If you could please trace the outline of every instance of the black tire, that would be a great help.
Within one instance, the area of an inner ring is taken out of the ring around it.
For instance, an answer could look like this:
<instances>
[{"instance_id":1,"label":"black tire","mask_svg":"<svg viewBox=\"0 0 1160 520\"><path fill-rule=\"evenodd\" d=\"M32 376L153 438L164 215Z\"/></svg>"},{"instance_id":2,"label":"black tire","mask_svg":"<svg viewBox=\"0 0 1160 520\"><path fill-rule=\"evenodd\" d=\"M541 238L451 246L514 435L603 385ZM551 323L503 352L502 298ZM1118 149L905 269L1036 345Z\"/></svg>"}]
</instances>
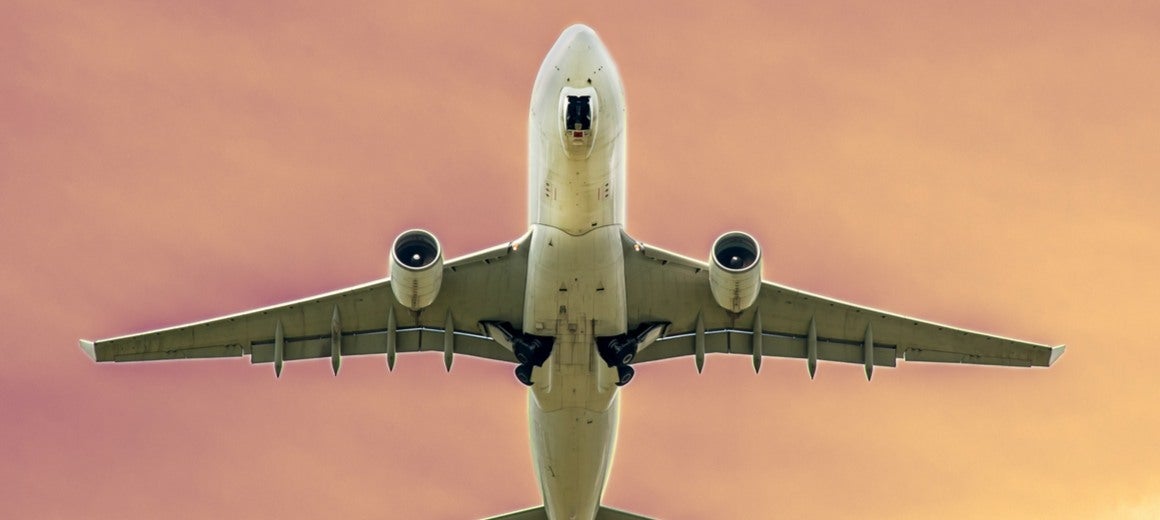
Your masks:
<instances>
[{"instance_id":1,"label":"black tire","mask_svg":"<svg viewBox=\"0 0 1160 520\"><path fill-rule=\"evenodd\" d=\"M608 348L608 355L609 359L605 359L609 366L626 365L632 362L635 357L637 350L637 343L631 339L623 338L614 338L609 341Z\"/></svg>"},{"instance_id":2,"label":"black tire","mask_svg":"<svg viewBox=\"0 0 1160 520\"><path fill-rule=\"evenodd\" d=\"M615 366L611 342L615 340L612 340L601 338L597 338L596 343L598 353L600 358L605 362L607 366L611 367Z\"/></svg>"},{"instance_id":3,"label":"black tire","mask_svg":"<svg viewBox=\"0 0 1160 520\"><path fill-rule=\"evenodd\" d=\"M526 386L532 386L533 383L532 378L532 370L533 368L531 364L524 363L517 365L514 371L517 379Z\"/></svg>"},{"instance_id":4,"label":"black tire","mask_svg":"<svg viewBox=\"0 0 1160 520\"><path fill-rule=\"evenodd\" d=\"M529 362L534 365L542 367L550 356L552 351L550 342L545 344L545 342L537 338L534 338L529 343L531 346L533 354L529 358Z\"/></svg>"},{"instance_id":5,"label":"black tire","mask_svg":"<svg viewBox=\"0 0 1160 520\"><path fill-rule=\"evenodd\" d=\"M531 343L520 340L514 342L513 348L516 359L518 360L520 364L528 364L533 363L535 354L534 346Z\"/></svg>"},{"instance_id":6,"label":"black tire","mask_svg":"<svg viewBox=\"0 0 1160 520\"><path fill-rule=\"evenodd\" d=\"M625 365L620 365L617 367L618 373L618 380L616 383L617 386L623 386L629 383L632 379L634 377L635 371L632 367Z\"/></svg>"}]
</instances>

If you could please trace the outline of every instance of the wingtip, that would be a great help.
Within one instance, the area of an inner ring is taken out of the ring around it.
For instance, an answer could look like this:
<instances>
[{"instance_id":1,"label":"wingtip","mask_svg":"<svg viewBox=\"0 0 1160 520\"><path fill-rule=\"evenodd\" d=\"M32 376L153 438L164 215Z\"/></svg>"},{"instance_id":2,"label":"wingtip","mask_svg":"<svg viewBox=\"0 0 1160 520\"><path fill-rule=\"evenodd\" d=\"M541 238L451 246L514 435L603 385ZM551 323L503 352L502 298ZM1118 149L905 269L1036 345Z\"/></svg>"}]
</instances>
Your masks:
<instances>
[{"instance_id":1,"label":"wingtip","mask_svg":"<svg viewBox=\"0 0 1160 520\"><path fill-rule=\"evenodd\" d=\"M81 339L79 342L79 347L92 361L96 361L95 345L92 341Z\"/></svg>"},{"instance_id":2,"label":"wingtip","mask_svg":"<svg viewBox=\"0 0 1160 520\"><path fill-rule=\"evenodd\" d=\"M1064 353L1066 349L1066 345L1057 345L1059 346L1052 347L1050 357L1047 365L1049 367L1057 361Z\"/></svg>"}]
</instances>

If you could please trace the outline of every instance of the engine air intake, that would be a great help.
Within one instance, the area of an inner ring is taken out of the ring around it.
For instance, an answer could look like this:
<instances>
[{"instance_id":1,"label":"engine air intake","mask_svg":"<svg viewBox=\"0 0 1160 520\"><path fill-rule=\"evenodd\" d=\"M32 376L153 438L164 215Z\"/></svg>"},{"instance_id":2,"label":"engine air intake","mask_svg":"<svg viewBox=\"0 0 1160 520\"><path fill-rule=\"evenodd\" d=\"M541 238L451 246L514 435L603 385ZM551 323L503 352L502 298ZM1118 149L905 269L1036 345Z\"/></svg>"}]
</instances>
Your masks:
<instances>
[{"instance_id":1,"label":"engine air intake","mask_svg":"<svg viewBox=\"0 0 1160 520\"><path fill-rule=\"evenodd\" d=\"M391 289L397 301L404 306L412 310L418 310L429 306L436 298L440 290L443 271L442 251L438 240L429 232L417 229L404 232L395 240L391 250Z\"/></svg>"},{"instance_id":2,"label":"engine air intake","mask_svg":"<svg viewBox=\"0 0 1160 520\"><path fill-rule=\"evenodd\" d=\"M404 233L396 239L393 250L400 263L404 266L413 269L423 269L440 256L440 247L434 236L424 231L415 230Z\"/></svg>"},{"instance_id":3,"label":"engine air intake","mask_svg":"<svg viewBox=\"0 0 1160 520\"><path fill-rule=\"evenodd\" d=\"M729 232L718 238L712 246L709 273L710 287L715 300L721 307L737 314L753 305L760 290L761 280L761 249L753 237L743 232Z\"/></svg>"}]
</instances>

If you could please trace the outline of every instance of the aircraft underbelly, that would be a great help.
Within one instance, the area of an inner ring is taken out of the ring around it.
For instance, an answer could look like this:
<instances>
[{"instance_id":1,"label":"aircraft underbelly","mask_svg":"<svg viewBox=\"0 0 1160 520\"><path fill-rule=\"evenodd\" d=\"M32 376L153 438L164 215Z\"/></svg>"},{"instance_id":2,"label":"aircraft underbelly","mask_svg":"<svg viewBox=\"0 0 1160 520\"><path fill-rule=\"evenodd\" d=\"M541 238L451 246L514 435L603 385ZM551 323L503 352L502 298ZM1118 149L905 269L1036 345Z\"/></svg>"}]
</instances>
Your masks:
<instances>
[{"instance_id":1,"label":"aircraft underbelly","mask_svg":"<svg viewBox=\"0 0 1160 520\"><path fill-rule=\"evenodd\" d=\"M531 226L522 333L554 337L551 354L543 366L533 368L528 402L532 455L549 518L589 520L595 516L610 468L618 421L617 368L609 367L596 352L596 337L623 335L627 330L623 245L625 153L623 91L614 66L601 46L588 45L583 37L571 43L565 42L546 58L534 86L529 121L529 218ZM584 131L591 148L581 152L573 147L577 131ZM567 117L591 117L591 127L566 125ZM567 96L589 96L576 106ZM581 110L573 115L568 106Z\"/></svg>"},{"instance_id":2,"label":"aircraft underbelly","mask_svg":"<svg viewBox=\"0 0 1160 520\"><path fill-rule=\"evenodd\" d=\"M609 472L617 422L617 371L601 360L595 349L595 337L622 334L626 329L623 257L619 226L602 226L576 237L552 226L536 225L533 230L530 248L524 328L530 334L555 337L551 355L544 365L534 369L529 400L532 454L545 503L551 518L593 519Z\"/></svg>"},{"instance_id":3,"label":"aircraft underbelly","mask_svg":"<svg viewBox=\"0 0 1160 520\"><path fill-rule=\"evenodd\" d=\"M542 496L550 518L585 520L594 518L610 470L618 418L619 397L611 391L609 406L605 410L597 412L584 407L566 407L547 412L539 407L535 394L529 395L529 414L531 426L531 444L536 473L540 483Z\"/></svg>"},{"instance_id":4,"label":"aircraft underbelly","mask_svg":"<svg viewBox=\"0 0 1160 520\"><path fill-rule=\"evenodd\" d=\"M524 332L538 335L557 336L596 334L602 336L620 334L626 331L624 268L620 226L601 226L578 236L571 235L558 228L545 225L534 225L531 240L524 312ZM582 363L584 359L566 357L565 363Z\"/></svg>"}]
</instances>

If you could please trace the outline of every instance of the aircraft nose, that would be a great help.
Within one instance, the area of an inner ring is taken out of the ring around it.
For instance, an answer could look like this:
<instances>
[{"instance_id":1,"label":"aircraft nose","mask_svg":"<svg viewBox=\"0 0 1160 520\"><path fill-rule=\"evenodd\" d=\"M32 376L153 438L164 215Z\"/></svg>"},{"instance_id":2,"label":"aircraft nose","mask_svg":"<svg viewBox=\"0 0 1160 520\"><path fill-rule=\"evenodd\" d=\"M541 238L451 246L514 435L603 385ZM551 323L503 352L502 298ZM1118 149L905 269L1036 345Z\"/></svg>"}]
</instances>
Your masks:
<instances>
[{"instance_id":1,"label":"aircraft nose","mask_svg":"<svg viewBox=\"0 0 1160 520\"><path fill-rule=\"evenodd\" d=\"M593 29L583 24L574 24L566 29L559 37L554 47L559 47L604 48L601 40Z\"/></svg>"}]
</instances>

